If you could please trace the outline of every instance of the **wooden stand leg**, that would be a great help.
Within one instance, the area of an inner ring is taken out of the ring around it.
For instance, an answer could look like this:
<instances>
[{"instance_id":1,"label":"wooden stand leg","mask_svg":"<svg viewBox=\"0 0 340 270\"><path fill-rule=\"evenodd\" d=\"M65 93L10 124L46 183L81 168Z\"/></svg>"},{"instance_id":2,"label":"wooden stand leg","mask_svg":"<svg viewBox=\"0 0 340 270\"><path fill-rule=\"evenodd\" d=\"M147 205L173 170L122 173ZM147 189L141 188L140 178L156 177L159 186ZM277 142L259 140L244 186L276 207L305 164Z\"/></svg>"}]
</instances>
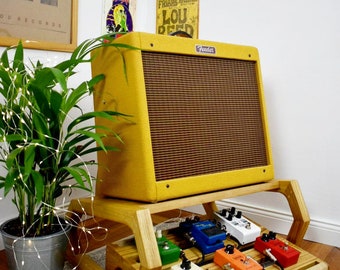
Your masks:
<instances>
[{"instance_id":1,"label":"wooden stand leg","mask_svg":"<svg viewBox=\"0 0 340 270\"><path fill-rule=\"evenodd\" d=\"M212 219L214 218L214 212L219 210L218 209L218 208L215 202L214 200L214 202L204 203L203 202L203 207L208 217Z\"/></svg>"},{"instance_id":2,"label":"wooden stand leg","mask_svg":"<svg viewBox=\"0 0 340 270\"><path fill-rule=\"evenodd\" d=\"M310 221L310 217L301 192L298 182L294 180L290 181L280 181L280 187L279 191L286 197L290 207L293 217L293 222L287 237L287 240L298 245L300 244L308 228Z\"/></svg>"},{"instance_id":3,"label":"wooden stand leg","mask_svg":"<svg viewBox=\"0 0 340 270\"><path fill-rule=\"evenodd\" d=\"M138 251L139 257L141 264L141 269L161 269L161 262L158 248L152 222L150 211L146 209L136 211L133 224L130 224L131 228L133 231L135 237L136 245Z\"/></svg>"}]
</instances>

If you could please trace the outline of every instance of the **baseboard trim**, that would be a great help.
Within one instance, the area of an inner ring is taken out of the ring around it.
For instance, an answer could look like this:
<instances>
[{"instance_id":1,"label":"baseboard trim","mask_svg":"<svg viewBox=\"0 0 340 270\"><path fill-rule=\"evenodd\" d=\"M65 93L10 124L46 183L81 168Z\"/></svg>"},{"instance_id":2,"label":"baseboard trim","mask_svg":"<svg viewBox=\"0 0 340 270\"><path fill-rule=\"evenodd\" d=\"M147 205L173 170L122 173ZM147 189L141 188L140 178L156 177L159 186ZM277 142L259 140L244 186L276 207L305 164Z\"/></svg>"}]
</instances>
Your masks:
<instances>
[{"instance_id":1,"label":"baseboard trim","mask_svg":"<svg viewBox=\"0 0 340 270\"><path fill-rule=\"evenodd\" d=\"M290 228L291 224L293 220L291 213L283 212L276 210L265 210L259 207L258 207L244 203L234 202L230 202L226 200L215 202L219 208L228 208L233 206L240 210L248 217L252 219L265 227L269 229L283 234L287 234ZM321 243L333 246L340 247L340 224L325 222L321 220L311 219L311 221L305 236L304 239Z\"/></svg>"}]
</instances>

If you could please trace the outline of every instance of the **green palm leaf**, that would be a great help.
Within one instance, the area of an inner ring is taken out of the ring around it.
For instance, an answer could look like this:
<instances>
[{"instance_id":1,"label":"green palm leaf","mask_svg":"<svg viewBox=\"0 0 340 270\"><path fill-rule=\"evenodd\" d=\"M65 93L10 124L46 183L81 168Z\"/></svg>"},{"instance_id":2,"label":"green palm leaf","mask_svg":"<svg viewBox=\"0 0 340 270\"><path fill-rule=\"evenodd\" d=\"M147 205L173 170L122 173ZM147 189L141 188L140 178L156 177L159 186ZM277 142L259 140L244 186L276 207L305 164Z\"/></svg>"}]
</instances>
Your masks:
<instances>
[{"instance_id":1,"label":"green palm leaf","mask_svg":"<svg viewBox=\"0 0 340 270\"><path fill-rule=\"evenodd\" d=\"M78 74L75 69L81 64L90 63L95 54L90 54L99 47L114 46L118 51L122 48L137 49L123 44L102 42L112 39L111 34L99 37L86 40L77 47L67 60L63 61L52 67L45 66L39 61L24 61L24 48L20 41L16 47L6 48L1 55L0 60L0 162L7 171L5 175L0 176L0 187L6 196L12 191L14 195L12 200L18 210L21 223L25 224L23 231L34 223L37 228L36 235L41 234L45 229L45 215L53 216L53 208L56 202L56 198L62 194L65 188L78 188L93 192L92 182L94 178L89 173L89 166L98 165L95 161L88 160L89 155L101 151L120 151L117 147L106 144L113 140L122 143L120 136L108 126L98 126L93 123L96 118L106 119L108 123L116 121L125 121L129 116L117 111L106 111L84 112L80 106L80 101L93 94L94 86L103 80L105 76L101 75L81 81L78 85L74 79L70 88L70 78ZM121 54L124 63L124 58Z\"/></svg>"}]
</instances>

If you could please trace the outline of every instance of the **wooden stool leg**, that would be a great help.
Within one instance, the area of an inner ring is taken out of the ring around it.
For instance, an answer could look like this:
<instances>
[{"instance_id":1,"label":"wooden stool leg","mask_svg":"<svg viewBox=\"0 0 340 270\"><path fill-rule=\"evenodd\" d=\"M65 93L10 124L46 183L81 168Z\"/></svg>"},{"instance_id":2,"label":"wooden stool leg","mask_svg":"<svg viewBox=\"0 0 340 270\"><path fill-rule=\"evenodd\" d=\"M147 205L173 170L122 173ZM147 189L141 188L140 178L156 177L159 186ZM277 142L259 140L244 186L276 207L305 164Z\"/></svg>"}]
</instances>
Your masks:
<instances>
[{"instance_id":1,"label":"wooden stool leg","mask_svg":"<svg viewBox=\"0 0 340 270\"><path fill-rule=\"evenodd\" d=\"M307 230L310 222L310 217L301 192L298 182L294 180L288 181L280 181L280 187L279 192L285 195L289 204L293 217L293 222L287 237L287 240L298 245L300 245Z\"/></svg>"},{"instance_id":2,"label":"wooden stool leg","mask_svg":"<svg viewBox=\"0 0 340 270\"><path fill-rule=\"evenodd\" d=\"M209 218L212 219L214 218L214 212L219 210L218 209L217 206L215 202L211 202L207 203L203 203L203 206L206 213Z\"/></svg>"},{"instance_id":3,"label":"wooden stool leg","mask_svg":"<svg viewBox=\"0 0 340 270\"><path fill-rule=\"evenodd\" d=\"M129 225L134 233L136 244L142 269L161 269L162 265L158 248L152 222L151 215L149 209L142 209L136 211L133 215L132 221Z\"/></svg>"}]
</instances>

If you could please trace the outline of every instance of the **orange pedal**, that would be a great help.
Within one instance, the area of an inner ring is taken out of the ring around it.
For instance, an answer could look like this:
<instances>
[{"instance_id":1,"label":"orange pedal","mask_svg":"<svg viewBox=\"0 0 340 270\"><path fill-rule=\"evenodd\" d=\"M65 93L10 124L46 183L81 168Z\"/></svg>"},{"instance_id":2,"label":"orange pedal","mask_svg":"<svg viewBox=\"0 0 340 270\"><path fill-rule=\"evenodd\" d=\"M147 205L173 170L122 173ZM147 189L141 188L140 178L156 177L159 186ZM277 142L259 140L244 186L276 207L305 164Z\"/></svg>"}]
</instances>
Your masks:
<instances>
[{"instance_id":1,"label":"orange pedal","mask_svg":"<svg viewBox=\"0 0 340 270\"><path fill-rule=\"evenodd\" d=\"M245 254L236 249L234 246L229 244L224 248L216 250L214 257L214 263L224 269L246 270L262 270L263 268L260 264L250 257L245 255Z\"/></svg>"}]
</instances>

